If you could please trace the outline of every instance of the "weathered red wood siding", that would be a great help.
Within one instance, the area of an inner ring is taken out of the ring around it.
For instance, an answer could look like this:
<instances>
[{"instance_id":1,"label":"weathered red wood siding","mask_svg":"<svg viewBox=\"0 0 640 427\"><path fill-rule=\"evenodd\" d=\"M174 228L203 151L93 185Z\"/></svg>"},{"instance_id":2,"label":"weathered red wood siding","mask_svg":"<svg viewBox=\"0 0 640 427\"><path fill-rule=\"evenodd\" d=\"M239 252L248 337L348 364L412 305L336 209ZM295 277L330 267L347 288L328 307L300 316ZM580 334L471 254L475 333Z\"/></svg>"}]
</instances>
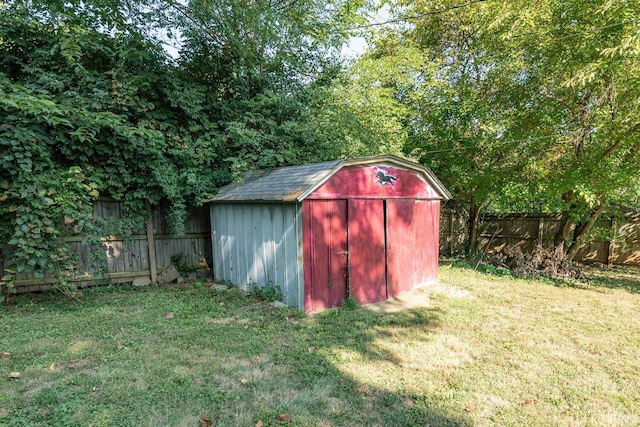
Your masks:
<instances>
[{"instance_id":1,"label":"weathered red wood siding","mask_svg":"<svg viewBox=\"0 0 640 427\"><path fill-rule=\"evenodd\" d=\"M311 200L303 202L302 206L303 222L303 245L304 267L305 297L305 311L312 312L338 306L346 298L347 282L347 200Z\"/></svg>"},{"instance_id":2,"label":"weathered red wood siding","mask_svg":"<svg viewBox=\"0 0 640 427\"><path fill-rule=\"evenodd\" d=\"M437 193L415 172L390 166L378 165L369 165L365 166L358 166L346 167L340 170L310 195L306 199L337 199L360 198L376 198L380 199L395 198L440 199Z\"/></svg>"},{"instance_id":3,"label":"weathered red wood siding","mask_svg":"<svg viewBox=\"0 0 640 427\"><path fill-rule=\"evenodd\" d=\"M383 200L350 199L348 203L348 233L349 263L349 279L350 295L356 298L362 305L387 300L386 281L386 262L384 204Z\"/></svg>"},{"instance_id":4,"label":"weathered red wood siding","mask_svg":"<svg viewBox=\"0 0 640 427\"><path fill-rule=\"evenodd\" d=\"M433 282L437 279L437 268L439 244L439 201L426 201L409 199L387 200L387 224L388 296L392 297L426 283Z\"/></svg>"},{"instance_id":5,"label":"weathered red wood siding","mask_svg":"<svg viewBox=\"0 0 640 427\"><path fill-rule=\"evenodd\" d=\"M416 172L379 164L346 167L334 174L303 201L302 214L304 219L303 240L305 287L305 311L315 311L338 306L348 293L363 304L379 302L437 279L440 198L432 187Z\"/></svg>"}]
</instances>

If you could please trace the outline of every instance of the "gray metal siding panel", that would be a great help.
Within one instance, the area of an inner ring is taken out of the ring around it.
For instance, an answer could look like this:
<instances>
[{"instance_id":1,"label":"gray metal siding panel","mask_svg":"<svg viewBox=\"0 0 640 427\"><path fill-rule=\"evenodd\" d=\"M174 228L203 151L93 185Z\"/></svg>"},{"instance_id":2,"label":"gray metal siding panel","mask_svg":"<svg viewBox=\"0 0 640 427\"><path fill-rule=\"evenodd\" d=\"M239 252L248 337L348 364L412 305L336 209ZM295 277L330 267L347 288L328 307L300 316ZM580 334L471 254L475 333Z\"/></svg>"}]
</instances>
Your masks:
<instances>
[{"instance_id":1,"label":"gray metal siding panel","mask_svg":"<svg viewBox=\"0 0 640 427\"><path fill-rule=\"evenodd\" d=\"M273 222L271 248L270 248L276 259L284 259L288 261L285 263L272 262L273 270L271 273L274 278L274 283L286 283L287 278L284 273L291 258L286 255L287 240L285 237L285 229L286 216L283 211L283 215L279 216L274 215ZM281 289L283 296L283 301L290 305L289 300L289 288Z\"/></svg>"},{"instance_id":2,"label":"gray metal siding panel","mask_svg":"<svg viewBox=\"0 0 640 427\"><path fill-rule=\"evenodd\" d=\"M304 268L303 245L303 234L304 226L303 228L302 205L297 203L295 214L295 227L296 245L295 252L296 256L295 271L296 279L300 285L297 290L297 307L304 309Z\"/></svg>"},{"instance_id":3,"label":"gray metal siding panel","mask_svg":"<svg viewBox=\"0 0 640 427\"><path fill-rule=\"evenodd\" d=\"M302 224L300 220L300 205L292 203L256 204L215 204L211 206L212 240L214 256L214 268L215 278L219 280L228 280L245 290L254 285L261 287L267 285L280 287L284 302L293 307L304 309L304 295L302 249Z\"/></svg>"},{"instance_id":4,"label":"gray metal siding panel","mask_svg":"<svg viewBox=\"0 0 640 427\"><path fill-rule=\"evenodd\" d=\"M212 246L214 269L214 278L217 280L231 280L229 265L228 266L229 256L223 256L227 251L227 245L229 245L229 237L226 232L229 226L227 218L228 212L228 206L222 206L211 207L211 222Z\"/></svg>"},{"instance_id":5,"label":"gray metal siding panel","mask_svg":"<svg viewBox=\"0 0 640 427\"><path fill-rule=\"evenodd\" d=\"M224 213L224 219L226 227L222 236L223 242L221 256L223 260L225 271L225 279L235 283L236 277L233 275L236 274L238 269L235 264L241 260L237 256L236 250L238 239L239 241L240 236L231 235L226 231L235 227L231 221L234 218L232 210L227 207Z\"/></svg>"},{"instance_id":6,"label":"gray metal siding panel","mask_svg":"<svg viewBox=\"0 0 640 427\"><path fill-rule=\"evenodd\" d=\"M254 282L254 270L252 260L255 249L253 226L251 214L252 210L245 205L241 207L241 215L233 218L237 221L230 230L232 234L236 232L242 236L241 244L234 247L235 256L238 260L238 264L235 270L236 272L234 283L241 284L246 288ZM233 213L233 207L228 210Z\"/></svg>"},{"instance_id":7,"label":"gray metal siding panel","mask_svg":"<svg viewBox=\"0 0 640 427\"><path fill-rule=\"evenodd\" d=\"M218 267L218 256L219 250L214 242L216 241L216 226L213 214L213 208L214 207L210 206L210 231L212 246L211 244L212 254L212 265L214 278L216 278L219 270Z\"/></svg>"},{"instance_id":8,"label":"gray metal siding panel","mask_svg":"<svg viewBox=\"0 0 640 427\"><path fill-rule=\"evenodd\" d=\"M247 251L245 254L251 266L251 271L250 284L268 284L268 279L266 276L264 266L264 252L261 250L265 240L264 239L263 230L265 226L264 220L267 220L265 213L266 209L262 208L263 209L251 209L251 224L253 224L253 236L248 236L251 240L253 251Z\"/></svg>"},{"instance_id":9,"label":"gray metal siding panel","mask_svg":"<svg viewBox=\"0 0 640 427\"><path fill-rule=\"evenodd\" d=\"M210 206L210 215L211 233L212 251L213 269L214 279L219 280L224 280L219 275L223 270L222 261L219 255L220 255L221 251L218 244L216 244L219 234L217 231L220 221L219 214L218 210L218 217L214 217L213 210L213 206Z\"/></svg>"},{"instance_id":10,"label":"gray metal siding panel","mask_svg":"<svg viewBox=\"0 0 640 427\"><path fill-rule=\"evenodd\" d=\"M289 236L283 248L284 256L291 261L286 264L286 268L284 272L287 281L295 281L302 284L302 282L296 273L298 260L297 259L298 253L297 237L296 210L288 210L282 226L286 229L283 234ZM297 296L300 289L291 289L286 296L286 300L287 304L304 308L299 303Z\"/></svg>"}]
</instances>

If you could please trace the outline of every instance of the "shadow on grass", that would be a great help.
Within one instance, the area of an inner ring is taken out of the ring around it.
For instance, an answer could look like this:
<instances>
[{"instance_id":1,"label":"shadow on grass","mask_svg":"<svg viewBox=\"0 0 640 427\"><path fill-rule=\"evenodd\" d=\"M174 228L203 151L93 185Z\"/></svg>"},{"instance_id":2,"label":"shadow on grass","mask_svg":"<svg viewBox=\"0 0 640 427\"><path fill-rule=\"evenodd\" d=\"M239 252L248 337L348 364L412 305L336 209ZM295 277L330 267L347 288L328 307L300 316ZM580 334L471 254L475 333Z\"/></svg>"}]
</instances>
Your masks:
<instances>
[{"instance_id":1,"label":"shadow on grass","mask_svg":"<svg viewBox=\"0 0 640 427\"><path fill-rule=\"evenodd\" d=\"M378 314L365 308L349 309L340 308L328 311L315 315L315 321L309 333L325 346L332 347L339 347L357 352L370 360L384 360L397 364L401 362L390 352L382 350L375 345L376 338L390 335L386 328L412 328L426 332L437 329L441 312L437 309L423 308L384 314Z\"/></svg>"},{"instance_id":2,"label":"shadow on grass","mask_svg":"<svg viewBox=\"0 0 640 427\"><path fill-rule=\"evenodd\" d=\"M600 289L623 290L632 293L640 293L640 269L624 267L604 268L582 265L581 270L583 277L578 279L574 278L542 277L538 280L549 283L556 287L586 290L596 290Z\"/></svg>"},{"instance_id":3,"label":"shadow on grass","mask_svg":"<svg viewBox=\"0 0 640 427\"><path fill-rule=\"evenodd\" d=\"M640 268L631 267L617 266L610 268L584 264L577 266L584 276L584 278L547 277L543 276L537 277L514 277L529 280L539 280L557 287L590 290L599 288L624 290L633 293L640 293ZM463 258L448 258L440 261L440 267L451 267L465 269L475 272L481 272L485 274L489 274L495 277L504 277L504 273L494 273L477 269L473 263Z\"/></svg>"},{"instance_id":4,"label":"shadow on grass","mask_svg":"<svg viewBox=\"0 0 640 427\"><path fill-rule=\"evenodd\" d=\"M628 267L600 268L589 266L584 268L584 271L589 281L589 286L601 287L611 289L619 289L634 293L640 293L640 269Z\"/></svg>"},{"instance_id":5,"label":"shadow on grass","mask_svg":"<svg viewBox=\"0 0 640 427\"><path fill-rule=\"evenodd\" d=\"M410 391L385 376L390 372L365 372L372 381L342 371L339 354L353 355L371 366L381 363L404 369L397 355L378 343L393 335L400 340L404 334L419 334L421 340L429 340L429 332L438 330L442 314L438 309L424 308L380 315L364 308L329 310L311 317L292 309L275 308L268 303L237 291L215 292L206 289L128 288L105 288L87 292L78 302L54 297L18 298L3 320L16 334L4 344L12 356L2 360L7 370L24 372L20 384L0 377L0 390L14 390L1 399L6 405L5 413L0 412L0 424L17 425L198 425L199 416L207 416L217 426L277 425L324 426L459 426L472 424L462 411L446 411L433 394ZM291 421L283 423L275 421L281 413L289 413ZM91 369L79 369L78 360L84 360Z\"/></svg>"},{"instance_id":6,"label":"shadow on grass","mask_svg":"<svg viewBox=\"0 0 640 427\"><path fill-rule=\"evenodd\" d=\"M299 355L299 363L287 365L288 374L298 378L303 385L312 386L318 381L333 378L335 383L340 385L337 397L352 399L351 404L355 414L361 414L357 419L342 419L329 416L324 420L318 420L318 425L369 425L392 426L455 426L472 425L465 417L448 415L430 404L431 396L392 391L388 389L372 386L340 371L330 357L311 352L309 345L314 344L333 352L340 350L350 354L356 354L371 363L386 362L399 366L403 363L392 351L385 350L376 344L377 339L391 335L387 328L419 330L423 332L434 331L439 327L440 310L423 308L394 313L378 314L364 308L350 309L341 308L326 311L315 315L304 329L304 335L308 338L287 349ZM331 414L330 405L318 401L318 412ZM369 372L370 376L384 375L384 372ZM284 364L291 354L286 354L282 360Z\"/></svg>"}]
</instances>

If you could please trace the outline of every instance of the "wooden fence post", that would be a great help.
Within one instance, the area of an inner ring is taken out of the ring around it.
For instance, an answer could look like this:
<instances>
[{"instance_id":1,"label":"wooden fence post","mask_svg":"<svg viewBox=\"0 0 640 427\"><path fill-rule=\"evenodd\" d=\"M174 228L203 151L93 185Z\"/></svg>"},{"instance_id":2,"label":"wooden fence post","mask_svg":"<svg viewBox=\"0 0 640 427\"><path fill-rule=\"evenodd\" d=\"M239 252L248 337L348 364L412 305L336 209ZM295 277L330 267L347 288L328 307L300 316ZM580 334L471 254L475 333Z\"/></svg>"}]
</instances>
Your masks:
<instances>
[{"instance_id":1,"label":"wooden fence post","mask_svg":"<svg viewBox=\"0 0 640 427\"><path fill-rule=\"evenodd\" d=\"M448 213L449 238L449 254L453 254L454 252L454 214L453 210Z\"/></svg>"},{"instance_id":2,"label":"wooden fence post","mask_svg":"<svg viewBox=\"0 0 640 427\"><path fill-rule=\"evenodd\" d=\"M610 227L612 232L612 236L607 243L608 243L606 247L606 265L609 266L613 263L612 262L613 254L615 250L615 244L614 239L615 241L616 222L614 218L611 218L611 223Z\"/></svg>"},{"instance_id":3,"label":"wooden fence post","mask_svg":"<svg viewBox=\"0 0 640 427\"><path fill-rule=\"evenodd\" d=\"M153 210L151 205L148 200L145 202L147 210L149 217L147 221L146 228L148 247L151 282L155 285L157 285L157 267L156 260L155 241L153 223Z\"/></svg>"},{"instance_id":4,"label":"wooden fence post","mask_svg":"<svg viewBox=\"0 0 640 427\"><path fill-rule=\"evenodd\" d=\"M543 246L544 236L544 219L543 215L538 217L539 222L538 227L538 241L541 247Z\"/></svg>"}]
</instances>

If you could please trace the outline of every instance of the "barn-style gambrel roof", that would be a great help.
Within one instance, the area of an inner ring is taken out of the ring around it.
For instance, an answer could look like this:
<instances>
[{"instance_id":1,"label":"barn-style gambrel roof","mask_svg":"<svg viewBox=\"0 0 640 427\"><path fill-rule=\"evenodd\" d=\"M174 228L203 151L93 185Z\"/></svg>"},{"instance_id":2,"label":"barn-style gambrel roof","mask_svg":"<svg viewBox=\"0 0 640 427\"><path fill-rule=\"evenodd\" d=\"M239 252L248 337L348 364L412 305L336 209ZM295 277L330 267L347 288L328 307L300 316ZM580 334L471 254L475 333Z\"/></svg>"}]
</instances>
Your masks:
<instances>
[{"instance_id":1,"label":"barn-style gambrel roof","mask_svg":"<svg viewBox=\"0 0 640 427\"><path fill-rule=\"evenodd\" d=\"M424 179L444 201L451 199L451 195L433 173L427 167L394 155L381 155L345 160L339 160L251 172L245 175L243 181L222 187L219 192L210 202L218 202L267 201L300 202L308 196L342 168L350 166L357 166L375 164L384 164L398 167L414 171Z\"/></svg>"}]
</instances>

